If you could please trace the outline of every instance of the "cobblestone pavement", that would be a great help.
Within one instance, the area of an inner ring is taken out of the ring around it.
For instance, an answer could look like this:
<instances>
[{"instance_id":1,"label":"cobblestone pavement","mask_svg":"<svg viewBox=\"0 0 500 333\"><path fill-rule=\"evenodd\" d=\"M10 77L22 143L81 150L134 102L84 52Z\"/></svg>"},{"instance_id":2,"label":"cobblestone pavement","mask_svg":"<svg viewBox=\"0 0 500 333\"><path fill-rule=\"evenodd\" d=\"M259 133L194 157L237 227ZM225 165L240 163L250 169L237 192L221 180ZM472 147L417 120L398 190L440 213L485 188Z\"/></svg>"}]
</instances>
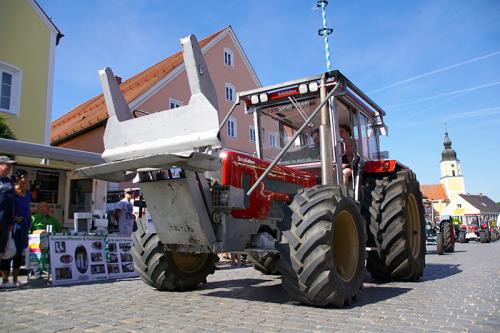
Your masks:
<instances>
[{"instance_id":1,"label":"cobblestone pavement","mask_svg":"<svg viewBox=\"0 0 500 333\"><path fill-rule=\"evenodd\" d=\"M40 280L20 289L0 292L0 332L52 332L56 331L121 332L133 331L142 332L378 332L386 331L393 332L500 332L499 300L500 296L500 242L486 244L473 243L457 244L455 253L442 256L436 255L435 247L428 247L427 266L422 282L376 284L367 276L363 291L357 301L351 307L339 309L333 308L322 309L295 305L281 288L279 277L264 276L251 267L233 268L224 264L199 290L188 292L158 292L137 279L60 287L45 287Z\"/></svg>"}]
</instances>

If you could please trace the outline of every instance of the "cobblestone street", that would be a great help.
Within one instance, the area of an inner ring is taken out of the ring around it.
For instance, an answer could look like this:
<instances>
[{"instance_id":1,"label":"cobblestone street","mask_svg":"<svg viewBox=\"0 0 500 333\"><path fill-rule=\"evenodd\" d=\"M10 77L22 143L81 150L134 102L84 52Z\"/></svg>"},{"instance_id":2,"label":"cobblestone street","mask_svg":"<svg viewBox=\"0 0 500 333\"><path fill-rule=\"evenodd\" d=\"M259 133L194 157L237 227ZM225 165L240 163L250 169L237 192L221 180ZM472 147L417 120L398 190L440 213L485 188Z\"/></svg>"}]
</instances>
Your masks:
<instances>
[{"instance_id":1,"label":"cobblestone street","mask_svg":"<svg viewBox=\"0 0 500 333\"><path fill-rule=\"evenodd\" d=\"M138 279L59 287L46 287L38 281L18 290L0 291L0 332L47 332L60 331L119 332L135 331L140 332L281 332L430 332L500 332L499 300L500 296L500 242L487 244L473 243L456 245L456 253L440 256L436 255L435 247L428 246L427 265L423 280L417 283L375 283L367 276L365 280L364 289L356 302L350 307L339 309L334 308L320 309L293 304L281 286L279 277L263 275L251 267L232 268L225 263L197 291L169 293L155 291Z\"/></svg>"}]
</instances>

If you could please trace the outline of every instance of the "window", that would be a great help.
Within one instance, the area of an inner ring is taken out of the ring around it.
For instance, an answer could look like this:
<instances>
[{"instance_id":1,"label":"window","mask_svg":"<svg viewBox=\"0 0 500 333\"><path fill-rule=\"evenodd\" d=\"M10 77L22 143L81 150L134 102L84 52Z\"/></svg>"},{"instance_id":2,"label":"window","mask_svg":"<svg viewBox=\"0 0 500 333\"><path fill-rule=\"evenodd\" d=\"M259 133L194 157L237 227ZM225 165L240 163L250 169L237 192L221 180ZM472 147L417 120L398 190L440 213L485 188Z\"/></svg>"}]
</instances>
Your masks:
<instances>
[{"instance_id":1,"label":"window","mask_svg":"<svg viewBox=\"0 0 500 333\"><path fill-rule=\"evenodd\" d=\"M457 204L457 208L461 208L461 204Z\"/></svg>"},{"instance_id":2,"label":"window","mask_svg":"<svg viewBox=\"0 0 500 333\"><path fill-rule=\"evenodd\" d=\"M235 87L230 83L225 83L225 97L226 101L228 101L233 102L235 97Z\"/></svg>"},{"instance_id":3,"label":"window","mask_svg":"<svg viewBox=\"0 0 500 333\"><path fill-rule=\"evenodd\" d=\"M269 145L271 148L275 148L277 147L276 142L276 134L274 133L269 133Z\"/></svg>"},{"instance_id":4,"label":"window","mask_svg":"<svg viewBox=\"0 0 500 333\"><path fill-rule=\"evenodd\" d=\"M249 140L251 143L255 143L256 138L255 135L255 130L253 126L250 126L249 129Z\"/></svg>"},{"instance_id":5,"label":"window","mask_svg":"<svg viewBox=\"0 0 500 333\"><path fill-rule=\"evenodd\" d=\"M183 106L183 103L179 101L172 98L169 98L169 109L172 109L177 108Z\"/></svg>"},{"instance_id":6,"label":"window","mask_svg":"<svg viewBox=\"0 0 500 333\"><path fill-rule=\"evenodd\" d=\"M229 66L234 67L233 58L233 53L231 49L225 48L224 49L224 63Z\"/></svg>"},{"instance_id":7,"label":"window","mask_svg":"<svg viewBox=\"0 0 500 333\"><path fill-rule=\"evenodd\" d=\"M21 83L21 71L15 67L11 66L6 63L0 62L0 111L6 113L18 115L20 107Z\"/></svg>"},{"instance_id":8,"label":"window","mask_svg":"<svg viewBox=\"0 0 500 333\"><path fill-rule=\"evenodd\" d=\"M231 116L227 122L227 133L229 137L233 138L237 138L237 124L236 119L235 119L232 117Z\"/></svg>"},{"instance_id":9,"label":"window","mask_svg":"<svg viewBox=\"0 0 500 333\"><path fill-rule=\"evenodd\" d=\"M455 170L452 170L452 176L455 176Z\"/></svg>"}]
</instances>

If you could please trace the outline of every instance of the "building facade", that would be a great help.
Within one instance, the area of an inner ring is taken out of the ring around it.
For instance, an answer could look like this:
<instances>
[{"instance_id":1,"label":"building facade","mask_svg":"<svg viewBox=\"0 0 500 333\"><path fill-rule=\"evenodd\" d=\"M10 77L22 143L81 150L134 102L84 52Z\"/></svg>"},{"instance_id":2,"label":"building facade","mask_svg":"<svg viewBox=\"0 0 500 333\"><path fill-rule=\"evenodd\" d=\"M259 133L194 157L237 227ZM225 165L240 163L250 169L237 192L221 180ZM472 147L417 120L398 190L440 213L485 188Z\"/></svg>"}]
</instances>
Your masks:
<instances>
[{"instance_id":1,"label":"building facade","mask_svg":"<svg viewBox=\"0 0 500 333\"><path fill-rule=\"evenodd\" d=\"M44 144L48 144L50 139L50 127L52 104L52 92L55 54L55 49L62 35L53 23L34 0L1 0L0 5L0 76L1 84L0 113L16 136L20 140Z\"/></svg>"},{"instance_id":2,"label":"building facade","mask_svg":"<svg viewBox=\"0 0 500 333\"><path fill-rule=\"evenodd\" d=\"M200 46L210 73L217 95L219 110L219 119L221 122L237 98L237 92L258 88L261 84L232 28L229 26L199 41ZM188 104L191 95L181 51L171 56L123 82L119 81L120 87L131 110L138 109L149 113L165 111ZM108 115L102 94L90 100L81 104L52 123L51 143L58 146L100 153L104 152L103 136ZM253 126L253 117L244 113L243 106L238 106L221 132L221 140L224 148L244 152L251 153L255 152L255 132ZM271 130L278 126L269 120L264 125L269 130L265 136L265 145L278 147L278 134Z\"/></svg>"},{"instance_id":3,"label":"building facade","mask_svg":"<svg viewBox=\"0 0 500 333\"><path fill-rule=\"evenodd\" d=\"M0 139L0 154L13 154L18 162L12 172L27 171L29 188L32 196L31 207L34 212L39 202L47 202L52 214L62 221L67 228L73 228L73 213L80 211L91 211L95 209L105 210L106 182L89 179L78 179L72 171L76 168L102 162L99 155L67 150L48 146L50 139L50 128L52 112L52 92L54 71L55 49L63 35L35 0L0 0L0 116L4 118L18 140Z\"/></svg>"}]
</instances>

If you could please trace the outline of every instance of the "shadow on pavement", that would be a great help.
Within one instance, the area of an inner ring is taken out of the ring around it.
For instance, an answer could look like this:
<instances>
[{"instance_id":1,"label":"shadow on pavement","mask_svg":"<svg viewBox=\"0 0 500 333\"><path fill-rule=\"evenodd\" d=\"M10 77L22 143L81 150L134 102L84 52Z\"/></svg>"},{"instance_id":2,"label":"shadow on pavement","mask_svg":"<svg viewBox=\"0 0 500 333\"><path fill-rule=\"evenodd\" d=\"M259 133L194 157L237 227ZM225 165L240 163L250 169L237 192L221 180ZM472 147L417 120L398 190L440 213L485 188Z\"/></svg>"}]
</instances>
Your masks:
<instances>
[{"instance_id":1,"label":"shadow on pavement","mask_svg":"<svg viewBox=\"0 0 500 333\"><path fill-rule=\"evenodd\" d=\"M202 294L205 296L212 296L217 297L239 299L270 303L277 303L281 304L286 303L296 304L288 295L286 291L282 288L281 283L269 285L269 284L259 285L274 280L279 280L279 278L273 279L244 279L232 280L209 283L203 285L202 289L210 292ZM358 299L350 306L341 308L353 308L386 300L406 293L413 289L390 286L365 286L358 295ZM209 291L215 288L223 288L226 290Z\"/></svg>"},{"instance_id":2,"label":"shadow on pavement","mask_svg":"<svg viewBox=\"0 0 500 333\"><path fill-rule=\"evenodd\" d=\"M428 248L426 255L437 255L437 250L435 249L433 250L429 250ZM443 255L451 255L455 253L459 253L468 252L464 250L455 250L454 252L450 253L446 253Z\"/></svg>"},{"instance_id":3,"label":"shadow on pavement","mask_svg":"<svg viewBox=\"0 0 500 333\"><path fill-rule=\"evenodd\" d=\"M461 273L463 270L458 267L461 265L455 264L443 264L428 263L426 266L423 277L422 277L421 281L429 281L442 279Z\"/></svg>"},{"instance_id":4,"label":"shadow on pavement","mask_svg":"<svg viewBox=\"0 0 500 333\"><path fill-rule=\"evenodd\" d=\"M27 290L31 289L56 288L64 288L89 285L114 283L120 281L127 281L136 280L140 281L140 278L136 277L132 277L130 278L121 278L104 280L94 281L86 281L82 282L80 281L73 283L64 284L58 285L52 285L48 278L32 278L24 285L22 287L5 289L0 289L0 292L11 292ZM24 279L21 280L25 281Z\"/></svg>"}]
</instances>

